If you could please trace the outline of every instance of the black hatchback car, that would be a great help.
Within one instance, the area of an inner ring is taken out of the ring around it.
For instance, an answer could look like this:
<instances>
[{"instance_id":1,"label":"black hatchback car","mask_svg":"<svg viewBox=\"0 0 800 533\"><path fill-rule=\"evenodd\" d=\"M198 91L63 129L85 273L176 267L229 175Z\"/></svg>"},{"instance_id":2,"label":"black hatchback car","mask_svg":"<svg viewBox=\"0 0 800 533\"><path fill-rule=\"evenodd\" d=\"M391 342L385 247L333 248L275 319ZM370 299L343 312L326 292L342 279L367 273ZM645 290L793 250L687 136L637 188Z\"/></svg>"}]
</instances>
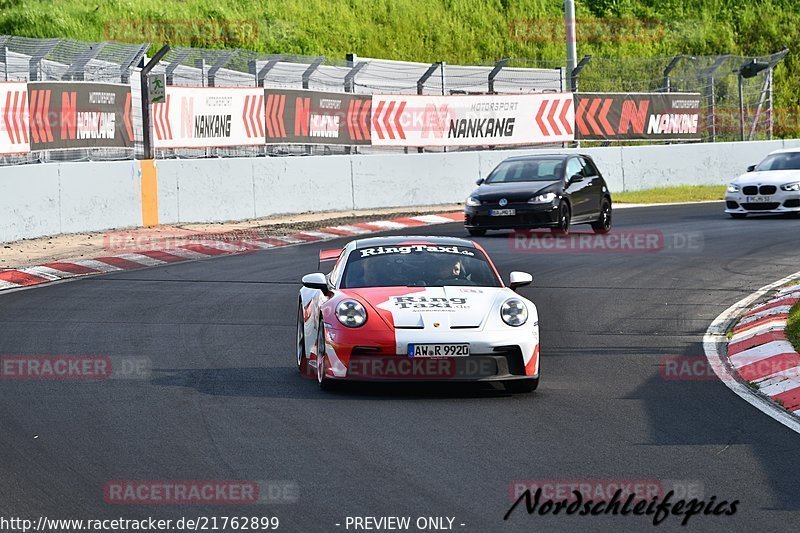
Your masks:
<instances>
[{"instance_id":1,"label":"black hatchback car","mask_svg":"<svg viewBox=\"0 0 800 533\"><path fill-rule=\"evenodd\" d=\"M563 154L540 155L512 157L503 161L484 179L478 180L479 188L472 193L465 203L465 226L472 236L484 235L487 230L549 228L554 232L565 234L573 224L590 224L595 233L607 233L611 229L612 200L607 185L591 157L585 155Z\"/></svg>"}]
</instances>

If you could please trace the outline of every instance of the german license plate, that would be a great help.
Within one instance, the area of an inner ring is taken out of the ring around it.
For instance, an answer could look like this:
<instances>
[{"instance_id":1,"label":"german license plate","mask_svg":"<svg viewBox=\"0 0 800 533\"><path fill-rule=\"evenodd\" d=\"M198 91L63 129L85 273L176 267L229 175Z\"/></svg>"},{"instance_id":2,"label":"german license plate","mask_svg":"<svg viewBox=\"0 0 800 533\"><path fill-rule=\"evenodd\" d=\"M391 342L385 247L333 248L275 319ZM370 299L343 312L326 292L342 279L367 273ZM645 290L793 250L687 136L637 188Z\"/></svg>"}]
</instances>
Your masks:
<instances>
[{"instance_id":1,"label":"german license plate","mask_svg":"<svg viewBox=\"0 0 800 533\"><path fill-rule=\"evenodd\" d=\"M515 209L492 209L494 210L490 210L490 216L513 216L517 213Z\"/></svg>"},{"instance_id":2,"label":"german license plate","mask_svg":"<svg viewBox=\"0 0 800 533\"><path fill-rule=\"evenodd\" d=\"M746 198L746 202L749 203L768 203L772 201L772 200L771 196L747 196Z\"/></svg>"},{"instance_id":3,"label":"german license plate","mask_svg":"<svg viewBox=\"0 0 800 533\"><path fill-rule=\"evenodd\" d=\"M408 355L411 357L453 357L470 356L470 351L469 344L408 344Z\"/></svg>"}]
</instances>

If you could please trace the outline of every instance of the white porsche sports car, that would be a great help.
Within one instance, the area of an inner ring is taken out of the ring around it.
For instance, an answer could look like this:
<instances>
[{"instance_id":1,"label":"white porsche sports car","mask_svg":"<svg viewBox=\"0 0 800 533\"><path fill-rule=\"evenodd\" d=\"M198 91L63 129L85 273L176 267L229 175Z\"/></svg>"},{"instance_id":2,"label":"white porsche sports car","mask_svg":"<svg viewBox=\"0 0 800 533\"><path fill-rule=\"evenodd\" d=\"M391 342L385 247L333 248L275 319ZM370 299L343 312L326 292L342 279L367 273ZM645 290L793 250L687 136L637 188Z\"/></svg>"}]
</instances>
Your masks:
<instances>
[{"instance_id":1,"label":"white porsche sports car","mask_svg":"<svg viewBox=\"0 0 800 533\"><path fill-rule=\"evenodd\" d=\"M301 373L315 376L323 389L340 380L371 381L503 381L507 391L528 392L537 388L539 379L539 334L537 309L533 303L515 292L517 288L531 283L532 277L524 272L511 272L509 287L505 287L496 269L479 244L459 238L397 236L368 238L351 241L344 249L320 252L320 260L336 260L330 274L314 273L303 277L298 303L297 338L297 364Z\"/></svg>"},{"instance_id":2,"label":"white porsche sports car","mask_svg":"<svg viewBox=\"0 0 800 533\"><path fill-rule=\"evenodd\" d=\"M800 216L800 148L773 151L759 164L748 167L747 172L731 181L728 187L726 197L726 211L732 218L743 218L752 213L789 213Z\"/></svg>"}]
</instances>

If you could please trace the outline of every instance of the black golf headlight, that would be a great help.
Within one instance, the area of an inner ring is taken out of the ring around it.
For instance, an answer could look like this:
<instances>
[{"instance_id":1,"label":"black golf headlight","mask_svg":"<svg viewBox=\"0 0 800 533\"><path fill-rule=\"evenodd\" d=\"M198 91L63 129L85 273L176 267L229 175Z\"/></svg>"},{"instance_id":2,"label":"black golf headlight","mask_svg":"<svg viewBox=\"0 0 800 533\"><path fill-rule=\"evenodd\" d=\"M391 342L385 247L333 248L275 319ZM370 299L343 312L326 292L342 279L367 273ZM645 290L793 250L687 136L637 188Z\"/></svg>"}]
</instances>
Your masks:
<instances>
[{"instance_id":1,"label":"black golf headlight","mask_svg":"<svg viewBox=\"0 0 800 533\"><path fill-rule=\"evenodd\" d=\"M521 300L515 299L509 299L501 307L501 316L503 320L507 325L517 327L526 323L528 316L528 311L525 305Z\"/></svg>"},{"instance_id":2,"label":"black golf headlight","mask_svg":"<svg viewBox=\"0 0 800 533\"><path fill-rule=\"evenodd\" d=\"M363 305L357 301L349 299L339 303L336 308L336 316L340 323L348 327L354 328L362 326L367 321L367 314Z\"/></svg>"}]
</instances>

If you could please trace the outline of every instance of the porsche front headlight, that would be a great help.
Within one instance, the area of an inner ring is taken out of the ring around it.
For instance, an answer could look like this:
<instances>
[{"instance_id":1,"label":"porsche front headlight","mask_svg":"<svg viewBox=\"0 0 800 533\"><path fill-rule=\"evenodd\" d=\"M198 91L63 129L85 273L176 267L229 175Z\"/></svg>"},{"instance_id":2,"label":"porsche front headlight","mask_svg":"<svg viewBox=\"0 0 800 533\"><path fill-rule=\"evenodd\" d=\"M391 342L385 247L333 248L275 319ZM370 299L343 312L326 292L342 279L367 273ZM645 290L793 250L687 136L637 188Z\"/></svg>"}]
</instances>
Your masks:
<instances>
[{"instance_id":1,"label":"porsche front headlight","mask_svg":"<svg viewBox=\"0 0 800 533\"><path fill-rule=\"evenodd\" d=\"M510 326L518 327L526 323L528 316L528 310L524 303L518 299L508 299L501 307L501 316L504 322Z\"/></svg>"},{"instance_id":2,"label":"porsche front headlight","mask_svg":"<svg viewBox=\"0 0 800 533\"><path fill-rule=\"evenodd\" d=\"M339 303L336 308L336 316L340 323L348 327L354 328L362 326L367 321L367 314L363 305L355 300L347 299Z\"/></svg>"}]
</instances>

